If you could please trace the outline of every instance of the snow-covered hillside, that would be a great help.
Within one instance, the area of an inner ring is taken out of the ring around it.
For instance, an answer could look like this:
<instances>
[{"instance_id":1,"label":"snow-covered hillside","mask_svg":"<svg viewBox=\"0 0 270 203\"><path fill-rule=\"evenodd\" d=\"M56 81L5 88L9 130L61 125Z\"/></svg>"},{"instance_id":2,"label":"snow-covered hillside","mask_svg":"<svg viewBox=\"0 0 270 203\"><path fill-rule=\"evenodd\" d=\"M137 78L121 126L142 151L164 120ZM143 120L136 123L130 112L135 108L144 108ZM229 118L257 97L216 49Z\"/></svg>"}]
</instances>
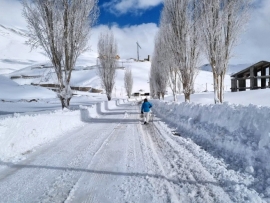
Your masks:
<instances>
[{"instance_id":1,"label":"snow-covered hillside","mask_svg":"<svg viewBox=\"0 0 270 203\"><path fill-rule=\"evenodd\" d=\"M0 57L0 74L4 74L8 78L12 77L14 81L21 85L30 85L31 83L38 84L53 84L57 83L57 79L53 69L48 59L42 50L38 49L31 50L31 47L26 43L27 39L25 32L26 31L13 28L10 28L0 25L0 52L3 53ZM70 85L78 87L90 87L98 89L101 89L100 81L96 74L97 54L89 51L80 56L76 64L75 70L73 72ZM136 63L132 60L121 59L119 62L119 67L130 67L134 73L134 92L141 90L145 92L149 92L148 82L150 63L148 62L140 62ZM113 96L124 96L125 94L123 77L124 77L124 68L119 68L117 71L117 75L114 93Z\"/></svg>"},{"instance_id":2,"label":"snow-covered hillside","mask_svg":"<svg viewBox=\"0 0 270 203\"><path fill-rule=\"evenodd\" d=\"M36 86L28 85L21 86L19 85L15 82L4 76L0 75L0 89L1 87L0 94L0 99L6 101L14 101L23 100L44 99L51 98L51 99L56 97L56 93L48 89Z\"/></svg>"},{"instance_id":3,"label":"snow-covered hillside","mask_svg":"<svg viewBox=\"0 0 270 203\"><path fill-rule=\"evenodd\" d=\"M229 66L227 70L227 74L229 75L233 75L231 74L236 73L244 69L249 67L250 66L254 64L239 64L235 65L229 64ZM202 70L212 72L212 68L211 68L210 64L206 64L202 66L201 65L200 70Z\"/></svg>"},{"instance_id":4,"label":"snow-covered hillside","mask_svg":"<svg viewBox=\"0 0 270 203\"><path fill-rule=\"evenodd\" d=\"M45 61L47 61L47 57L45 56L43 51L40 49L36 49L38 50L31 51L31 47L26 43L28 39L26 36L25 31L14 28L5 27L4 25L0 25L0 54L1 52L0 59L0 74L4 74L19 70L23 68L32 64L39 63Z\"/></svg>"}]
</instances>

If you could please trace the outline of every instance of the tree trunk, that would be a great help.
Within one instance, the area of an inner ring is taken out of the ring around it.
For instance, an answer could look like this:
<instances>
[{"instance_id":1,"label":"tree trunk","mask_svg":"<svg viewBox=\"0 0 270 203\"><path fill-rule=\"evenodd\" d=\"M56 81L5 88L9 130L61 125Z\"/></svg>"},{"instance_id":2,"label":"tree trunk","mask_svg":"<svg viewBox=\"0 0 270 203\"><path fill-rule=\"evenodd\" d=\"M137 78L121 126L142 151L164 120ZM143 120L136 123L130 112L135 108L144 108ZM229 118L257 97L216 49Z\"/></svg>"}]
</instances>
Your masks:
<instances>
[{"instance_id":1,"label":"tree trunk","mask_svg":"<svg viewBox=\"0 0 270 203\"><path fill-rule=\"evenodd\" d=\"M174 81L173 88L173 92L174 102L178 101L177 100L177 95L176 97L177 93L177 73L175 73Z\"/></svg>"},{"instance_id":2,"label":"tree trunk","mask_svg":"<svg viewBox=\"0 0 270 203\"><path fill-rule=\"evenodd\" d=\"M62 104L62 108L63 110L65 106L64 97L63 99L60 95L61 106Z\"/></svg>"},{"instance_id":3,"label":"tree trunk","mask_svg":"<svg viewBox=\"0 0 270 203\"><path fill-rule=\"evenodd\" d=\"M220 93L219 88L220 84L219 80L220 82L220 78L215 71L214 73L213 71L213 75L214 89L214 100L215 104L220 103L219 96L219 91Z\"/></svg>"},{"instance_id":4,"label":"tree trunk","mask_svg":"<svg viewBox=\"0 0 270 203\"><path fill-rule=\"evenodd\" d=\"M176 101L176 92L173 91L173 97L175 103Z\"/></svg>"},{"instance_id":5,"label":"tree trunk","mask_svg":"<svg viewBox=\"0 0 270 203\"><path fill-rule=\"evenodd\" d=\"M161 94L163 101L164 99L165 93L162 92Z\"/></svg>"},{"instance_id":6,"label":"tree trunk","mask_svg":"<svg viewBox=\"0 0 270 203\"><path fill-rule=\"evenodd\" d=\"M186 93L184 94L185 98L185 102L190 102L190 93Z\"/></svg>"},{"instance_id":7,"label":"tree trunk","mask_svg":"<svg viewBox=\"0 0 270 203\"><path fill-rule=\"evenodd\" d=\"M109 95L107 94L108 101L112 100L111 99L111 95Z\"/></svg>"},{"instance_id":8,"label":"tree trunk","mask_svg":"<svg viewBox=\"0 0 270 203\"><path fill-rule=\"evenodd\" d=\"M220 103L223 103L224 95L224 81L225 75L223 72L220 77L220 98L219 96Z\"/></svg>"},{"instance_id":9,"label":"tree trunk","mask_svg":"<svg viewBox=\"0 0 270 203\"><path fill-rule=\"evenodd\" d=\"M65 98L60 95L59 94L59 98L61 102L62 109L67 108L69 108L71 98L67 98L67 100L65 100Z\"/></svg>"}]
</instances>

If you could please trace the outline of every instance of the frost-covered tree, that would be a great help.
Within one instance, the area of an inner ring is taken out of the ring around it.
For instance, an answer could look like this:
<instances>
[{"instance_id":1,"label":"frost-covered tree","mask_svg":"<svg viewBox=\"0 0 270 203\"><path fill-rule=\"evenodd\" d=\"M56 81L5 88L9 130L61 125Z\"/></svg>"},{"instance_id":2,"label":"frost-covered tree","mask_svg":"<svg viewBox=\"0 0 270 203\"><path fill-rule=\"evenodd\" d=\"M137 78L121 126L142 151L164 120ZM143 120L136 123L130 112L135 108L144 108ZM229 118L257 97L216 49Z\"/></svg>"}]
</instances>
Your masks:
<instances>
[{"instance_id":1,"label":"frost-covered tree","mask_svg":"<svg viewBox=\"0 0 270 203\"><path fill-rule=\"evenodd\" d=\"M157 75L154 77L162 77L158 75L160 74L155 73L154 71L160 71L163 76L163 81L166 82L162 85L163 89L165 86L165 90L166 92L166 88L165 85L169 86L173 93L174 101L178 100L176 96L177 92L177 82L180 80L179 75L179 70L176 65L175 66L174 60L169 50L169 48L165 42L164 35L165 30L163 30L165 26L162 26L159 31L156 37L155 44L155 52L154 56L152 60L152 63L156 66L152 68L155 70L150 73L154 73ZM160 85L156 86L160 88Z\"/></svg>"},{"instance_id":2,"label":"frost-covered tree","mask_svg":"<svg viewBox=\"0 0 270 203\"><path fill-rule=\"evenodd\" d=\"M159 99L162 97L164 99L165 92L168 85L168 70L166 70L167 64L166 56L165 55L166 51L164 45L164 41L160 34L159 32L155 39L155 46L154 53L152 59L150 75L152 84L154 87L155 93Z\"/></svg>"},{"instance_id":3,"label":"frost-covered tree","mask_svg":"<svg viewBox=\"0 0 270 203\"><path fill-rule=\"evenodd\" d=\"M57 76L59 87L58 97L61 100L62 108L69 106L70 99L72 98L72 92L70 86L71 73L74 68L77 59L80 54L86 50L89 37L90 30L98 15L97 0L34 0L36 1L28 0L22 0L23 8L23 14L28 24L29 32L29 41L33 48L36 47L41 46L49 58L53 65Z\"/></svg>"},{"instance_id":4,"label":"frost-covered tree","mask_svg":"<svg viewBox=\"0 0 270 203\"><path fill-rule=\"evenodd\" d=\"M102 87L105 89L108 100L110 101L112 97L112 93L115 82L116 71L117 65L117 57L116 59L117 53L117 44L112 31L108 31L105 33L101 33L99 37L98 46L98 51L100 64L98 70L98 74L100 78L102 83Z\"/></svg>"},{"instance_id":5,"label":"frost-covered tree","mask_svg":"<svg viewBox=\"0 0 270 203\"><path fill-rule=\"evenodd\" d=\"M155 88L154 79L151 73L151 72L154 70L150 69L149 83L150 91L150 95L152 98L156 98L157 96L156 89Z\"/></svg>"},{"instance_id":6,"label":"frost-covered tree","mask_svg":"<svg viewBox=\"0 0 270 203\"><path fill-rule=\"evenodd\" d=\"M179 73L180 74L178 67L175 64L174 58L173 57L170 51L170 48L166 42L165 38L167 30L166 26L162 25L156 37L155 53L156 51L158 55L158 57L153 58L158 61L156 62L162 67L162 71L164 71L167 76L165 81L167 81L167 84L170 88L172 90L174 101L177 101L177 96L176 98L177 90L177 85L180 81Z\"/></svg>"},{"instance_id":7,"label":"frost-covered tree","mask_svg":"<svg viewBox=\"0 0 270 203\"><path fill-rule=\"evenodd\" d=\"M171 53L175 64L179 70L180 79L182 83L183 91L185 97L185 101L190 101L190 95L193 91L194 82L198 72L198 63L200 55L200 50L201 46L200 41L200 36L201 32L199 18L200 20L200 15L199 8L198 4L199 0L165 0L161 20L161 25L163 32L164 38L167 45L170 53Z\"/></svg>"},{"instance_id":8,"label":"frost-covered tree","mask_svg":"<svg viewBox=\"0 0 270 203\"><path fill-rule=\"evenodd\" d=\"M168 67L169 73L168 71L169 76L168 79L169 77L168 83L171 90L172 90L174 101L177 101L177 97L178 87L179 83L181 88L180 76L178 75L180 74L178 69L176 65L171 61L173 60L169 61L167 65Z\"/></svg>"},{"instance_id":9,"label":"frost-covered tree","mask_svg":"<svg viewBox=\"0 0 270 203\"><path fill-rule=\"evenodd\" d=\"M246 25L248 21L249 17L249 12L251 4L251 0L201 0L201 15L202 19L203 35L202 40L206 55L212 68L213 75L214 81L214 97L215 103L223 102L224 92L224 80L228 65L229 60L232 56L232 50L236 45L239 37Z\"/></svg>"},{"instance_id":10,"label":"frost-covered tree","mask_svg":"<svg viewBox=\"0 0 270 203\"><path fill-rule=\"evenodd\" d=\"M177 85L176 83L177 87L177 92L179 95L182 91L182 84L180 80L177 80ZM180 76L179 75L179 77L180 77Z\"/></svg>"},{"instance_id":11,"label":"frost-covered tree","mask_svg":"<svg viewBox=\"0 0 270 203\"><path fill-rule=\"evenodd\" d=\"M124 79L124 84L125 88L128 98L132 97L131 96L133 85L133 81L132 70L129 68L127 68L125 72Z\"/></svg>"}]
</instances>

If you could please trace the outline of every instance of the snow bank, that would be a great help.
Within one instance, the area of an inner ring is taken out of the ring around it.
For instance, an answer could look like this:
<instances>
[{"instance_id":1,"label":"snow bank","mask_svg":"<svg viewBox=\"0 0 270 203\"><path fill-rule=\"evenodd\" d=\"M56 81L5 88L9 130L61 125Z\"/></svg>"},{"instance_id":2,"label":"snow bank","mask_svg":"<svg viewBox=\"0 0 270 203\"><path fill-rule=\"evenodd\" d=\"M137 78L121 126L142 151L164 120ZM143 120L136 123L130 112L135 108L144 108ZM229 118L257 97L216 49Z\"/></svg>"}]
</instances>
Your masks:
<instances>
[{"instance_id":1,"label":"snow bank","mask_svg":"<svg viewBox=\"0 0 270 203\"><path fill-rule=\"evenodd\" d=\"M80 105L80 110L72 111L66 109L54 111L47 113L29 115L27 114L20 114L16 113L11 117L5 117L0 120L0 159L6 161L17 161L23 159L28 154L34 151L37 147L54 140L68 132L76 129L82 126L87 122L91 122L91 118L97 118L101 114L109 109L116 108L117 103L121 103L125 101L114 101L98 103L88 107Z\"/></svg>"},{"instance_id":2,"label":"snow bank","mask_svg":"<svg viewBox=\"0 0 270 203\"><path fill-rule=\"evenodd\" d=\"M59 110L47 114L43 114L27 115L16 114L12 117L8 117L0 120L0 156L2 160L12 160L14 161L22 159L23 155L30 153L34 148L51 141L62 135L66 132L71 130L84 124L80 118L80 111Z\"/></svg>"},{"instance_id":3,"label":"snow bank","mask_svg":"<svg viewBox=\"0 0 270 203\"><path fill-rule=\"evenodd\" d=\"M102 112L105 112L109 110L110 109L116 108L118 105L123 104L127 102L129 102L125 99L120 99L118 100L114 100L101 102L96 104L96 108L97 114L102 114Z\"/></svg>"},{"instance_id":4,"label":"snow bank","mask_svg":"<svg viewBox=\"0 0 270 203\"><path fill-rule=\"evenodd\" d=\"M154 106L153 111L172 125L177 127L177 131L186 136L189 136L206 149L210 147L218 152L226 159L242 160L241 166L249 173L254 173L253 169L270 169L270 160L269 156L270 152L270 118L269 120L270 111L270 107L263 107L252 105L247 106L237 105L230 105L227 103L215 105L207 105L188 103L182 103L178 104L165 102L153 101Z\"/></svg>"},{"instance_id":5,"label":"snow bank","mask_svg":"<svg viewBox=\"0 0 270 203\"><path fill-rule=\"evenodd\" d=\"M81 120L85 122L89 122L91 118L97 118L99 117L98 110L97 110L100 105L101 104L95 104L89 107L83 106L81 104L80 108Z\"/></svg>"}]
</instances>

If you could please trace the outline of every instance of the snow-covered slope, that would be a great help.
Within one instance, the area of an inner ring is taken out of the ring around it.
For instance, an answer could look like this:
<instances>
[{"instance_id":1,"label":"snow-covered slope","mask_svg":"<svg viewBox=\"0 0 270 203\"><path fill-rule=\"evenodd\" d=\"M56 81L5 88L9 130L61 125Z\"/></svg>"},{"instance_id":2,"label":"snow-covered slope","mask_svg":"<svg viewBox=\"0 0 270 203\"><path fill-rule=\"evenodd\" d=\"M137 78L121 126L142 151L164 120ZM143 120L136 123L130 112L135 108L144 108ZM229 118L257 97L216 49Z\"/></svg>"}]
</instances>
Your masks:
<instances>
[{"instance_id":1,"label":"snow-covered slope","mask_svg":"<svg viewBox=\"0 0 270 203\"><path fill-rule=\"evenodd\" d=\"M24 30L21 30L13 28L9 28L2 25L0 25L0 74L3 74L12 72L16 70L18 70L34 63L37 63L41 61L46 61L47 59L44 55L43 51L40 49L36 49L38 50L31 51L31 47L26 44L27 38Z\"/></svg>"},{"instance_id":2,"label":"snow-covered slope","mask_svg":"<svg viewBox=\"0 0 270 203\"><path fill-rule=\"evenodd\" d=\"M52 98L50 99L56 98L56 93L46 88L35 86L27 85L21 86L19 85L15 82L8 78L4 76L0 75L0 100L5 101L6 101L29 100L45 99Z\"/></svg>"},{"instance_id":3,"label":"snow-covered slope","mask_svg":"<svg viewBox=\"0 0 270 203\"><path fill-rule=\"evenodd\" d=\"M240 64L232 65L234 64L229 64L229 66L227 72L228 75L233 75L231 74L236 73L252 65L253 64ZM201 65L200 69L206 71L212 72L212 68L211 68L210 64L206 64L202 66Z\"/></svg>"},{"instance_id":4,"label":"snow-covered slope","mask_svg":"<svg viewBox=\"0 0 270 203\"><path fill-rule=\"evenodd\" d=\"M57 79L53 69L48 59L41 49L37 49L31 50L31 47L25 42L28 40L26 36L25 31L0 25L0 73L12 79L20 85L30 85L31 83L38 84L53 84L57 83ZM99 89L102 88L98 77L97 76L97 53L89 51L80 56L77 61L75 69L73 72L70 85L78 87L84 86ZM138 92L140 90L144 90L144 92L149 92L148 78L149 74L150 64L149 62L139 62L137 63L131 60L119 60L119 67L128 67L132 68L134 76L134 92ZM118 69L117 72L115 87L113 93L113 97L125 96L124 84L124 80L123 80L125 69Z\"/></svg>"},{"instance_id":5,"label":"snow-covered slope","mask_svg":"<svg viewBox=\"0 0 270 203\"><path fill-rule=\"evenodd\" d=\"M123 97L125 94L124 84L124 80L125 68L130 67L132 70L134 78L133 92L139 92L139 90L143 90L143 92L149 92L149 85L148 81L150 68L150 62L137 62L125 60L119 60L119 67L123 65L124 68L118 68L116 72L116 76L115 87L113 93L113 97ZM51 65L46 63L41 63L32 65L13 72L5 75L11 79L21 85L29 84L56 84L57 80L55 72ZM88 56L85 53L78 61L75 68L72 73L71 82L70 81L71 86L80 87L90 87L98 89L102 89L100 80L97 74L96 58L93 58L93 56Z\"/></svg>"}]
</instances>

